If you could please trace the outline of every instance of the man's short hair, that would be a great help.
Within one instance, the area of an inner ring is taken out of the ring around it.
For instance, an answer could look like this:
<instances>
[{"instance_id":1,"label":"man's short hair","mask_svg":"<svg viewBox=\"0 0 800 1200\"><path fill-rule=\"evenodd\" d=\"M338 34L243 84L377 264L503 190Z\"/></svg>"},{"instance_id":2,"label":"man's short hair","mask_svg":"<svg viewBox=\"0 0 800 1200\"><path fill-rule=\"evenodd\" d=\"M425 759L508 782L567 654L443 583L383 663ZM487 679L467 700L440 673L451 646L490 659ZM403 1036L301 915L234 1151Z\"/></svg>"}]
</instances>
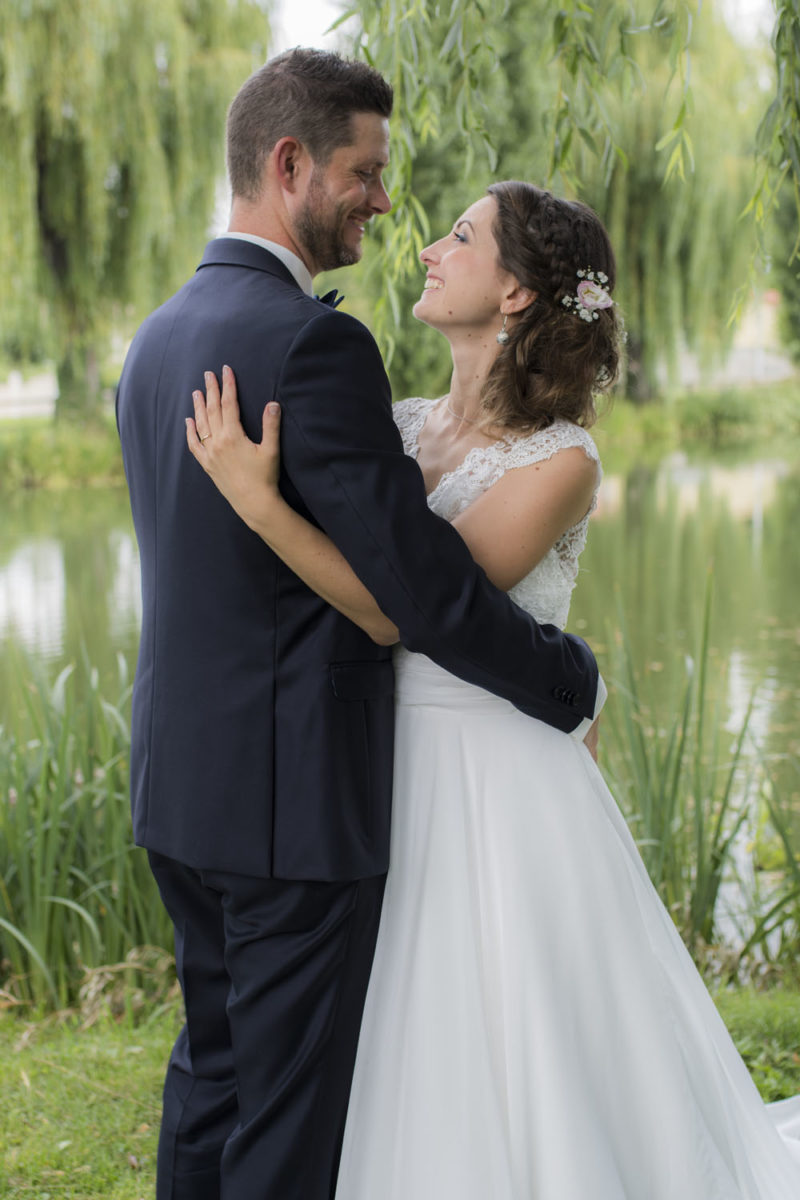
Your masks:
<instances>
[{"instance_id":1,"label":"man's short hair","mask_svg":"<svg viewBox=\"0 0 800 1200\"><path fill-rule=\"evenodd\" d=\"M229 176L233 195L252 201L260 194L265 159L280 138L290 135L302 143L316 162L325 165L336 148L351 143L353 113L375 113L387 119L392 113L393 89L378 72L364 63L344 58L335 53L305 48L295 48L272 58L243 84L229 108L227 123L227 155Z\"/></svg>"}]
</instances>

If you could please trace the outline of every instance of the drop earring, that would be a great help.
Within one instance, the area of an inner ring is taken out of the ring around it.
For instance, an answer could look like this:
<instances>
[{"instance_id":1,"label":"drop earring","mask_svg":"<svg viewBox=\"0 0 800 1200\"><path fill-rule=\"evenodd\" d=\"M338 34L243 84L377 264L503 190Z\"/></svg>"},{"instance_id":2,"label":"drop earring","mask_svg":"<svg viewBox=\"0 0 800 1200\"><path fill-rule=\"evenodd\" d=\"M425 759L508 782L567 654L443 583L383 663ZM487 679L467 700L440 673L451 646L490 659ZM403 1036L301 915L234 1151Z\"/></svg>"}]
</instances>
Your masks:
<instances>
[{"instance_id":1,"label":"drop earring","mask_svg":"<svg viewBox=\"0 0 800 1200\"><path fill-rule=\"evenodd\" d=\"M496 341L502 346L506 345L510 339L510 334L506 331L507 319L507 314L503 314L503 321L501 331L496 334Z\"/></svg>"}]
</instances>

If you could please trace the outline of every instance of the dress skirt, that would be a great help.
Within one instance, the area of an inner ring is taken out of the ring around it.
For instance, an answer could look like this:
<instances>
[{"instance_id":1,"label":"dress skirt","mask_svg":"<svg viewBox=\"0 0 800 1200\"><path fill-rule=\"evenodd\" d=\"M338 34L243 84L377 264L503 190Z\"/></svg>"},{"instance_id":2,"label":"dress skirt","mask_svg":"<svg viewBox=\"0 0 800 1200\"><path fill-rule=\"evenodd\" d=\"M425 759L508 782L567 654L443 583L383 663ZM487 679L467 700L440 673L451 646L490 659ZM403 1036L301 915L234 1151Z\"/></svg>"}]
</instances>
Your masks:
<instances>
[{"instance_id":1,"label":"dress skirt","mask_svg":"<svg viewBox=\"0 0 800 1200\"><path fill-rule=\"evenodd\" d=\"M800 1196L800 1099L765 1107L689 955L647 875L629 830L584 744L519 712L507 702L452 676L423 656L400 651L397 658L397 714L392 859L359 1047L336 1199L341 1200L798 1200Z\"/></svg>"}]
</instances>

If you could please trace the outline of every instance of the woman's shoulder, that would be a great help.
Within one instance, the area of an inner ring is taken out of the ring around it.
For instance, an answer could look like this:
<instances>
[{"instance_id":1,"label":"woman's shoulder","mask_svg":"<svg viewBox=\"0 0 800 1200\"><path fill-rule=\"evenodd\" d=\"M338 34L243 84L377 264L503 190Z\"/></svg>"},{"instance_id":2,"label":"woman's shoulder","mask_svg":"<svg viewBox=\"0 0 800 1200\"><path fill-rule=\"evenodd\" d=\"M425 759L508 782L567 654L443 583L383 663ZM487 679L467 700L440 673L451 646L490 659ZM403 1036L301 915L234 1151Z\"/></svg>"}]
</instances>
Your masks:
<instances>
[{"instance_id":1,"label":"woman's shoulder","mask_svg":"<svg viewBox=\"0 0 800 1200\"><path fill-rule=\"evenodd\" d=\"M556 419L548 427L526 434L513 436L505 439L503 443L503 453L508 455L515 465L523 465L544 461L560 451L572 448L580 448L599 468L600 458L595 442L585 428L565 419Z\"/></svg>"}]
</instances>

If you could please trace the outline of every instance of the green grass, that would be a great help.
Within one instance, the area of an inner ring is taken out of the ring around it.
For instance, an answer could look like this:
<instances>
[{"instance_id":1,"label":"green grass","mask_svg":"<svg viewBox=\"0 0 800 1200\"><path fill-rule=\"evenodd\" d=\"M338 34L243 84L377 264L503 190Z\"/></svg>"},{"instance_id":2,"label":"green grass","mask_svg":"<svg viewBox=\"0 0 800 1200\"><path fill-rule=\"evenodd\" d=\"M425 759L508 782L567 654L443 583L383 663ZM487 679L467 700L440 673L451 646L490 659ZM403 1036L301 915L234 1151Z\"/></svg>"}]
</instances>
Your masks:
<instances>
[{"instance_id":1,"label":"green grass","mask_svg":"<svg viewBox=\"0 0 800 1200\"><path fill-rule=\"evenodd\" d=\"M166 1061L179 1025L179 1007L172 1003L136 1026L129 1018L118 1024L106 1016L86 1030L77 1019L31 1023L8 1014L0 1018L0 1077L3 1081L3 1101L0 1111L0 1191L5 1199L30 1197L39 1200L151 1200L154 1193L155 1161L161 1089ZM717 996L717 1004L766 1101L800 1094L800 994L778 991L763 993L747 991L726 991Z\"/></svg>"},{"instance_id":2,"label":"green grass","mask_svg":"<svg viewBox=\"0 0 800 1200\"><path fill-rule=\"evenodd\" d=\"M783 1099L800 1093L800 993L779 990L765 993L745 989L721 992L715 998L719 1010L764 1099L768 1101Z\"/></svg>"},{"instance_id":3,"label":"green grass","mask_svg":"<svg viewBox=\"0 0 800 1200\"><path fill-rule=\"evenodd\" d=\"M178 1027L177 1005L171 1011L136 1027L129 1022L117 1025L108 1019L85 1031L74 1019L66 1023L28 1024L8 1015L0 1020L0 1076L3 1080L3 1103L0 1110L0 1193L5 1199L29 1197L39 1200L84 1200L91 1196L111 1200L150 1200L154 1194L156 1146L160 1116L160 1095L165 1065Z\"/></svg>"}]
</instances>

